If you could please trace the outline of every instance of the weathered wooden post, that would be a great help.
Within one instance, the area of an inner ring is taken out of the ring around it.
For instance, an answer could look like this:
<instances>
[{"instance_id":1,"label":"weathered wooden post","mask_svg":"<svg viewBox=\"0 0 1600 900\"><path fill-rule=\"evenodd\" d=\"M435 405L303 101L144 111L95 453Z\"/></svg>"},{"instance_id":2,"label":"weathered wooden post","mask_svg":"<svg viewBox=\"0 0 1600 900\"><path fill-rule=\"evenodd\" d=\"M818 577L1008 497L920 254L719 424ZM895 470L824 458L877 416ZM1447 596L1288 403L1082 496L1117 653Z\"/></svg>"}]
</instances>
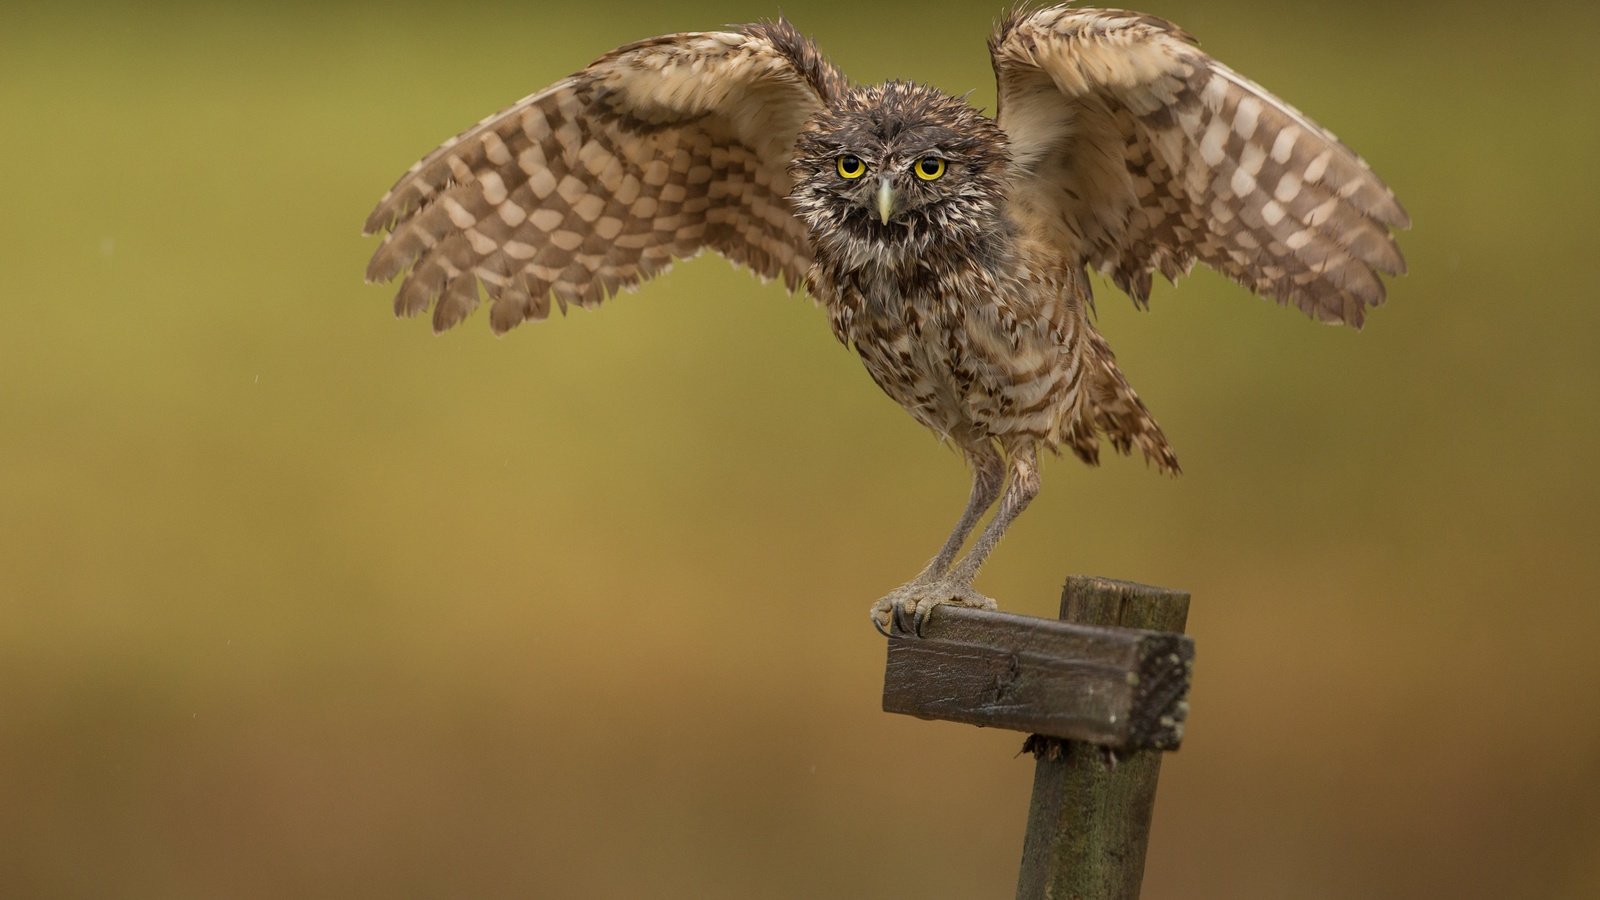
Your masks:
<instances>
[{"instance_id":1,"label":"weathered wooden post","mask_svg":"<svg viewBox=\"0 0 1600 900\"><path fill-rule=\"evenodd\" d=\"M1177 749L1182 740L1194 651L1192 639L1183 634L1190 596L1183 592L1102 578L1070 576L1063 591L1060 621L952 607L939 607L924 625L922 637L906 633L897 623L889 640L883 703L884 711L1031 732L1023 747L1036 757L1036 771L1017 893L1018 898L1070 898L1118 900L1138 898L1162 752Z\"/></svg>"}]
</instances>

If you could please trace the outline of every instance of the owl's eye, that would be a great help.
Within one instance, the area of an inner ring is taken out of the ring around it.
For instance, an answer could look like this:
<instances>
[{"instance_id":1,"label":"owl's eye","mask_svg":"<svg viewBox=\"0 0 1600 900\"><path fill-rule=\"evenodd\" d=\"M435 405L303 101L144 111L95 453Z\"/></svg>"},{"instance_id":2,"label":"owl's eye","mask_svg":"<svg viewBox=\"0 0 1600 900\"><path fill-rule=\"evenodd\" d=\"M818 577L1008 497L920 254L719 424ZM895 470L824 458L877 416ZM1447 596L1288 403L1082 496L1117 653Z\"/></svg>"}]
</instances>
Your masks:
<instances>
[{"instance_id":1,"label":"owl's eye","mask_svg":"<svg viewBox=\"0 0 1600 900\"><path fill-rule=\"evenodd\" d=\"M837 172L843 178L853 180L861 177L865 172L865 164L858 156L847 154L839 157L837 161Z\"/></svg>"},{"instance_id":2,"label":"owl's eye","mask_svg":"<svg viewBox=\"0 0 1600 900\"><path fill-rule=\"evenodd\" d=\"M913 170L919 179L925 181L935 181L944 175L946 170L945 160L931 155L920 159L915 163Z\"/></svg>"}]
</instances>

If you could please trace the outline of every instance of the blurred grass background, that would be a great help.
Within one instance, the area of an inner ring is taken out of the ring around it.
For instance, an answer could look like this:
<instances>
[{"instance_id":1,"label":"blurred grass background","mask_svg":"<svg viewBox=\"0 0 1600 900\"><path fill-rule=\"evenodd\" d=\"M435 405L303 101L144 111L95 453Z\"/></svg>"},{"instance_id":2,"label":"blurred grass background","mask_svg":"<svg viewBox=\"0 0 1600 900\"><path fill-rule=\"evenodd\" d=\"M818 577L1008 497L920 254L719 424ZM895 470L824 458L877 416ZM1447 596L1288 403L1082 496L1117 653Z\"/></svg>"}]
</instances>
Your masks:
<instances>
[{"instance_id":1,"label":"blurred grass background","mask_svg":"<svg viewBox=\"0 0 1600 900\"><path fill-rule=\"evenodd\" d=\"M363 287L362 217L411 161L465 125L633 38L774 15L776 5L561 2L539 4L19 5L0 15L0 273L0 894L9 897L999 897L1013 888L1032 770L1014 735L884 716L877 708L883 652L863 613L933 552L966 496L961 462L880 395L811 305L706 257L607 307L492 338L482 315L443 337L387 315L393 287ZM1100 324L1177 447L1188 474L1172 482L1120 457L1093 471L1067 459L1045 467L1045 492L1001 548L978 585L1015 611L1051 616L1066 572L1103 574L1192 589L1199 658L1190 736L1165 769L1145 888L1148 897L1590 897L1600 895L1600 717L1596 716L1600 307L1593 265L1600 184L1600 16L1591 5L1226 3L1147 3L1348 140L1392 183L1418 223L1402 240L1411 268L1363 334L1318 327L1205 273L1158 292L1149 315L1103 287ZM782 9L857 80L915 77L993 104L984 37L998 5L790 1Z\"/></svg>"}]
</instances>

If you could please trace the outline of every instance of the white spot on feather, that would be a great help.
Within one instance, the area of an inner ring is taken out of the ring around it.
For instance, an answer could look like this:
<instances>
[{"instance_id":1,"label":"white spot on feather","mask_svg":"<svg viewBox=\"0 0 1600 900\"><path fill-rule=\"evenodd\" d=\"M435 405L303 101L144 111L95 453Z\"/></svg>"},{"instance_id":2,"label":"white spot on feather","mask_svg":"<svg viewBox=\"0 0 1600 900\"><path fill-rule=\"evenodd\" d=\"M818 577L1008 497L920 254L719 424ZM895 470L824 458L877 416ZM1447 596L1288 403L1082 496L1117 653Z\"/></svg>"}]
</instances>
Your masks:
<instances>
[{"instance_id":1,"label":"white spot on feather","mask_svg":"<svg viewBox=\"0 0 1600 900\"><path fill-rule=\"evenodd\" d=\"M510 150L498 134L492 131L486 131L480 139L485 151L486 158L492 163L498 166L504 166L512 160Z\"/></svg>"},{"instance_id":2,"label":"white spot on feather","mask_svg":"<svg viewBox=\"0 0 1600 900\"><path fill-rule=\"evenodd\" d=\"M1227 124L1218 119L1211 119L1200 145L1200 152L1203 159L1209 166L1218 166L1224 158L1225 146L1228 130Z\"/></svg>"},{"instance_id":3,"label":"white spot on feather","mask_svg":"<svg viewBox=\"0 0 1600 900\"><path fill-rule=\"evenodd\" d=\"M1305 168L1304 181L1315 183L1320 182L1333 155L1332 147L1324 150Z\"/></svg>"},{"instance_id":4,"label":"white spot on feather","mask_svg":"<svg viewBox=\"0 0 1600 900\"><path fill-rule=\"evenodd\" d=\"M1252 137L1257 128L1262 107L1260 101L1253 97L1246 97L1239 102L1233 122L1234 131L1241 137L1247 140Z\"/></svg>"},{"instance_id":5,"label":"white spot on feather","mask_svg":"<svg viewBox=\"0 0 1600 900\"><path fill-rule=\"evenodd\" d=\"M528 186L539 199L546 199L554 192L557 186L556 179L549 170L542 168L530 174Z\"/></svg>"},{"instance_id":6,"label":"white spot on feather","mask_svg":"<svg viewBox=\"0 0 1600 900\"><path fill-rule=\"evenodd\" d=\"M1292 173L1285 173L1280 179L1274 191L1274 198L1281 203L1287 203L1291 201L1299 194L1302 183L1299 177Z\"/></svg>"},{"instance_id":7,"label":"white spot on feather","mask_svg":"<svg viewBox=\"0 0 1600 900\"><path fill-rule=\"evenodd\" d=\"M1235 195L1245 197L1256 189L1257 184L1255 178L1242 167L1234 171L1231 180L1231 186Z\"/></svg>"},{"instance_id":8,"label":"white spot on feather","mask_svg":"<svg viewBox=\"0 0 1600 900\"><path fill-rule=\"evenodd\" d=\"M458 202L454 197L446 196L441 201L443 208L451 222L458 228L464 229L469 228L476 223L477 219Z\"/></svg>"},{"instance_id":9,"label":"white spot on feather","mask_svg":"<svg viewBox=\"0 0 1600 900\"><path fill-rule=\"evenodd\" d=\"M1265 160L1266 153L1260 144L1247 144L1242 149L1239 163L1240 169L1254 176L1259 172Z\"/></svg>"},{"instance_id":10,"label":"white spot on feather","mask_svg":"<svg viewBox=\"0 0 1600 900\"><path fill-rule=\"evenodd\" d=\"M507 224L514 227L521 224L527 217L527 212L521 206L514 202L507 202L500 205L497 210L499 217Z\"/></svg>"},{"instance_id":11,"label":"white spot on feather","mask_svg":"<svg viewBox=\"0 0 1600 900\"><path fill-rule=\"evenodd\" d=\"M1339 198L1331 197L1315 208L1306 216L1305 223L1311 226L1317 226L1327 221L1339 207Z\"/></svg>"},{"instance_id":12,"label":"white spot on feather","mask_svg":"<svg viewBox=\"0 0 1600 900\"><path fill-rule=\"evenodd\" d=\"M1271 155L1274 161L1280 164L1288 163L1296 142L1301 132L1298 126L1291 125L1281 130L1276 137L1272 146Z\"/></svg>"},{"instance_id":13,"label":"white spot on feather","mask_svg":"<svg viewBox=\"0 0 1600 900\"><path fill-rule=\"evenodd\" d=\"M483 256L487 256L495 252L498 246L494 240L472 228L468 228L464 233L469 244L476 253Z\"/></svg>"},{"instance_id":14,"label":"white spot on feather","mask_svg":"<svg viewBox=\"0 0 1600 900\"><path fill-rule=\"evenodd\" d=\"M499 205L507 200L507 190L501 177L497 172L487 171L480 174L479 179L485 200L493 205Z\"/></svg>"}]
</instances>

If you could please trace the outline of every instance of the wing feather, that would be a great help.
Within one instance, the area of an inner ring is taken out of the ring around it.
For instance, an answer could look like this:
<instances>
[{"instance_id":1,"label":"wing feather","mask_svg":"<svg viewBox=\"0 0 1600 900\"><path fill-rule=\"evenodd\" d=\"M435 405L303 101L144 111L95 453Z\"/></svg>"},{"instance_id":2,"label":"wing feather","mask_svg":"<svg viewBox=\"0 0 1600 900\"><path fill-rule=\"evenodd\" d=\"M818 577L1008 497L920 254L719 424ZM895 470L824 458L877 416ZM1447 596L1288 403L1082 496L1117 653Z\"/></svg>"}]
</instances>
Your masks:
<instances>
[{"instance_id":1,"label":"wing feather","mask_svg":"<svg viewBox=\"0 0 1600 900\"><path fill-rule=\"evenodd\" d=\"M804 122L844 85L843 77L794 28L781 21L746 26L736 31L680 34L650 39L612 51L585 69L482 120L420 159L383 197L366 220L365 233L389 232L367 266L368 281L386 281L406 272L395 302L396 314L410 316L434 307L433 327L440 332L462 321L487 295L492 329L500 334L523 321L547 317L551 301L590 306L708 248L766 278L781 278L792 290L801 285L811 257L805 228L790 209L788 165L796 136Z\"/></svg>"},{"instance_id":2,"label":"wing feather","mask_svg":"<svg viewBox=\"0 0 1600 900\"><path fill-rule=\"evenodd\" d=\"M1084 263L1106 273L1141 306L1148 302L1153 272L1175 281L1199 260L1264 296L1296 306L1319 320L1361 326L1366 310L1385 299L1380 274L1401 275L1406 267L1391 230L1409 227L1410 219L1388 188L1358 156L1302 113L1199 50L1193 38L1163 19L1135 13L1056 7L1014 16L1002 23L990 43L999 89L999 124L1008 134L1022 176L1014 188L1017 207Z\"/></svg>"}]
</instances>

